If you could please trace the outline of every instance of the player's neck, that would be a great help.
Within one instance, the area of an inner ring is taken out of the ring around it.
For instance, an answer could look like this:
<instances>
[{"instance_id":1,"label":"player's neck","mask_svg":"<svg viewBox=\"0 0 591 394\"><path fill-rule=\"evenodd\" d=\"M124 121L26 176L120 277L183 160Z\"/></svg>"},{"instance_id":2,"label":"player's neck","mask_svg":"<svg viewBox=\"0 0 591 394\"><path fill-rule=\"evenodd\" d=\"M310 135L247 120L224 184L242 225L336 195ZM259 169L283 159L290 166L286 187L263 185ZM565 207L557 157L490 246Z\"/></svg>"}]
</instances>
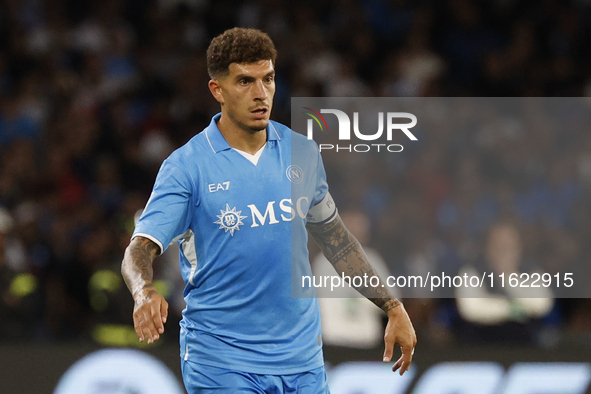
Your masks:
<instances>
[{"instance_id":1,"label":"player's neck","mask_svg":"<svg viewBox=\"0 0 591 394\"><path fill-rule=\"evenodd\" d=\"M266 129L254 132L248 131L241 128L222 116L222 117L217 124L220 131L227 142L231 147L254 155L266 142L267 138Z\"/></svg>"}]
</instances>

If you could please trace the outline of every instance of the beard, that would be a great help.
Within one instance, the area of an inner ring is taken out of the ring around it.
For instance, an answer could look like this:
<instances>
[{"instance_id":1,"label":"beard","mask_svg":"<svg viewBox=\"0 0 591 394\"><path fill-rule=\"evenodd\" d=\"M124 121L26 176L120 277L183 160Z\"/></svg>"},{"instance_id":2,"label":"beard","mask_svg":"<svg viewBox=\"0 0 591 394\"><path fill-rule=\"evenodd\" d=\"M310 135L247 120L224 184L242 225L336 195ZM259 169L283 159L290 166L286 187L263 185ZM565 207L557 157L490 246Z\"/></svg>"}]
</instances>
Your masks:
<instances>
[{"instance_id":1,"label":"beard","mask_svg":"<svg viewBox=\"0 0 591 394\"><path fill-rule=\"evenodd\" d=\"M261 120L251 123L241 122L236 119L235 120L235 124L236 124L243 130L249 133L250 134L255 134L267 128L269 123L269 119Z\"/></svg>"},{"instance_id":2,"label":"beard","mask_svg":"<svg viewBox=\"0 0 591 394\"><path fill-rule=\"evenodd\" d=\"M246 130L252 134L254 134L261 131L266 129L268 125L268 120L265 125L253 126L249 127L248 126Z\"/></svg>"}]
</instances>

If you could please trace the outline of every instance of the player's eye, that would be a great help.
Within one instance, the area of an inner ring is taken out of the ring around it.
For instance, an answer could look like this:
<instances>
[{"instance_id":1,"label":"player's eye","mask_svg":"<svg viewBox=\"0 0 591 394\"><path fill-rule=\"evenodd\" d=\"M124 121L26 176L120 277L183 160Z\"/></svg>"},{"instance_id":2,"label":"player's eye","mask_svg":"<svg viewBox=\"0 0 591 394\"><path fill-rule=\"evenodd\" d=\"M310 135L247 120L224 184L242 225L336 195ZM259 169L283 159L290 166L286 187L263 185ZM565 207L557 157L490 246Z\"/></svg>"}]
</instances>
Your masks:
<instances>
[{"instance_id":1,"label":"player's eye","mask_svg":"<svg viewBox=\"0 0 591 394\"><path fill-rule=\"evenodd\" d=\"M274 76L268 76L267 78L266 76L265 82L270 83L274 81Z\"/></svg>"},{"instance_id":2,"label":"player's eye","mask_svg":"<svg viewBox=\"0 0 591 394\"><path fill-rule=\"evenodd\" d=\"M241 85L247 85L248 83L249 82L245 79L241 79L237 82Z\"/></svg>"}]
</instances>

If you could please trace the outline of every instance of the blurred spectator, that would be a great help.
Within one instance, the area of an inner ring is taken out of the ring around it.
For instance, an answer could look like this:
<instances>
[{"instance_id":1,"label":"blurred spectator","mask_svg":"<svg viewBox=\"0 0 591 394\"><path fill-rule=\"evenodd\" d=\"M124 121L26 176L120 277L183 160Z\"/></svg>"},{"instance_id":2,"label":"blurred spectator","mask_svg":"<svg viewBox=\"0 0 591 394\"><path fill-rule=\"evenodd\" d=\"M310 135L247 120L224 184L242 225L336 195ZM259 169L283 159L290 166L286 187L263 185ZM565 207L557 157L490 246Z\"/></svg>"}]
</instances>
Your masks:
<instances>
[{"instance_id":1,"label":"blurred spectator","mask_svg":"<svg viewBox=\"0 0 591 394\"><path fill-rule=\"evenodd\" d=\"M456 287L455 292L459 315L467 324L460 323L459 335L463 340L521 343L530 343L536 339L542 318L549 314L554 304L553 294L550 288L542 286L541 277L538 280L540 287L536 289L517 286L510 285L511 276L516 276L520 285L524 280L523 273L541 275L545 273L537 266L527 266L523 258L523 246L520 233L514 225L499 222L491 227L485 246L485 263L478 267L470 265L462 267L458 274L485 278L485 284L481 287ZM534 282L532 278L527 281L528 285ZM531 297L534 293L536 298Z\"/></svg>"},{"instance_id":2,"label":"blurred spectator","mask_svg":"<svg viewBox=\"0 0 591 394\"><path fill-rule=\"evenodd\" d=\"M10 214L4 209L0 207L0 263L4 266L7 262L7 242L9 234L13 227L13 220Z\"/></svg>"},{"instance_id":3,"label":"blurred spectator","mask_svg":"<svg viewBox=\"0 0 591 394\"><path fill-rule=\"evenodd\" d=\"M0 313L3 317L0 326L0 333L2 337L21 340L26 339L33 335L36 328L40 326L41 320L39 304L41 300L39 275L35 275L33 268L29 264L24 245L20 241L17 235L19 230L24 230L11 216L5 209L0 208ZM27 220L21 216L20 221Z\"/></svg>"}]
</instances>

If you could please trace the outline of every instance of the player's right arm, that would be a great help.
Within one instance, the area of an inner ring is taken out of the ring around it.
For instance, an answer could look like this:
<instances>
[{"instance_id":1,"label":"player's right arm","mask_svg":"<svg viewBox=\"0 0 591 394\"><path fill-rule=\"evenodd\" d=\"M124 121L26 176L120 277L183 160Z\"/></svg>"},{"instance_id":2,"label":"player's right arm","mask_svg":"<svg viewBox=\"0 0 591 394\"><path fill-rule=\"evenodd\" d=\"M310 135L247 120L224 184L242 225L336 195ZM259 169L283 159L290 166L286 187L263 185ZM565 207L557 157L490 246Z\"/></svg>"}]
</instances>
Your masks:
<instances>
[{"instance_id":1,"label":"player's right arm","mask_svg":"<svg viewBox=\"0 0 591 394\"><path fill-rule=\"evenodd\" d=\"M140 341L146 340L150 344L159 339L159 335L163 333L168 314L168 303L157 291L152 283L153 277L153 271L152 264L160 249L156 243L147 238L140 236L136 236L131 241L125 252L122 263L121 272L126 284L134 299L134 310L133 315L134 327Z\"/></svg>"},{"instance_id":2,"label":"player's right arm","mask_svg":"<svg viewBox=\"0 0 591 394\"><path fill-rule=\"evenodd\" d=\"M134 299L134 304L133 320L135 329L140 341L146 340L151 343L158 339L164 331L164 326L168 315L168 304L165 300L156 290L152 283L153 277L152 264L156 256L164 252L174 238L186 232L193 216L192 208L197 204L191 193L195 188L184 163L184 156L179 153L164 161L157 175L152 192L146 206L136 224L132 239L125 252L122 264L122 275Z\"/></svg>"}]
</instances>

